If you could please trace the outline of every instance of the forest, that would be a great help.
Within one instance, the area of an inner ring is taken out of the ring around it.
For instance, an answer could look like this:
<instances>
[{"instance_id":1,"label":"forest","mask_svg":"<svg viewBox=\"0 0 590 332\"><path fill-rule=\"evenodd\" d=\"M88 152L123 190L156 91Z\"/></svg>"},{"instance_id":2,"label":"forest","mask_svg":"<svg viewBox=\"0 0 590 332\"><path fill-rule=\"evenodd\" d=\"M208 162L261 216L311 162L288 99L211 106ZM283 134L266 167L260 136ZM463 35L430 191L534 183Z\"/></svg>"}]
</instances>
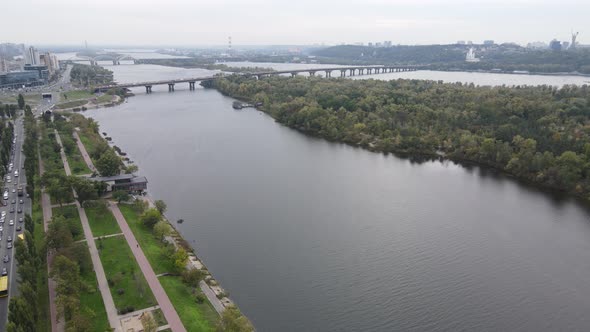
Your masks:
<instances>
[{"instance_id":1,"label":"forest","mask_svg":"<svg viewBox=\"0 0 590 332\"><path fill-rule=\"evenodd\" d=\"M478 163L504 171L528 182L590 198L590 86L566 86L559 88L550 86L480 87L468 84L402 79L387 81L374 80L326 79L300 76L293 78L273 76L258 80L233 74L202 84L206 87L218 89L223 94L254 103L263 103L261 109L283 124L309 134L377 151L412 156L442 157L457 161Z\"/></svg>"},{"instance_id":2,"label":"forest","mask_svg":"<svg viewBox=\"0 0 590 332\"><path fill-rule=\"evenodd\" d=\"M104 85L109 84L113 82L113 72L100 66L92 65L74 64L72 69L70 73L71 80L76 86L87 87L95 85Z\"/></svg>"},{"instance_id":3,"label":"forest","mask_svg":"<svg viewBox=\"0 0 590 332\"><path fill-rule=\"evenodd\" d=\"M336 46L314 51L315 54L322 63L354 64L403 64L420 65L433 70L488 70L498 69L504 71L525 71L543 73L553 73L576 72L590 75L590 49L584 48L555 51L547 49L531 49L512 44L500 45L452 45L400 45L389 47L375 47L348 45ZM465 62L465 55L472 46L476 55L482 61L476 62Z\"/></svg>"}]
</instances>

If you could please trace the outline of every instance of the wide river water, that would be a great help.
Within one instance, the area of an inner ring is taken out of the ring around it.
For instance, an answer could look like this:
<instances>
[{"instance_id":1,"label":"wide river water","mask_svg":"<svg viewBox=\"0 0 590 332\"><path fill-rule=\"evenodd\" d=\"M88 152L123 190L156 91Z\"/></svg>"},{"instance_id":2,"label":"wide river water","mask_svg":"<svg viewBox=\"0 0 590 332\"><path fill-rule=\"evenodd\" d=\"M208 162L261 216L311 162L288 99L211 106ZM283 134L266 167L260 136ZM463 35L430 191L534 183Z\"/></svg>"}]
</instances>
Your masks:
<instances>
[{"instance_id":1,"label":"wide river water","mask_svg":"<svg viewBox=\"0 0 590 332\"><path fill-rule=\"evenodd\" d=\"M170 220L185 219L178 227L213 274L260 331L588 331L590 327L590 213L575 200L549 194L477 167L468 168L448 162L419 163L310 137L275 123L271 117L252 109L233 111L232 100L213 90L188 91L188 86L177 85L175 93L166 93L167 87L154 87L154 93L146 95L143 88L134 90L137 95L118 107L87 111L140 168L140 174L148 177L150 196L167 201ZM198 69L189 70L148 65L110 66L119 82L155 80L213 73ZM553 84L555 77L539 76L537 84ZM505 75L507 86L518 75Z\"/></svg>"}]
</instances>

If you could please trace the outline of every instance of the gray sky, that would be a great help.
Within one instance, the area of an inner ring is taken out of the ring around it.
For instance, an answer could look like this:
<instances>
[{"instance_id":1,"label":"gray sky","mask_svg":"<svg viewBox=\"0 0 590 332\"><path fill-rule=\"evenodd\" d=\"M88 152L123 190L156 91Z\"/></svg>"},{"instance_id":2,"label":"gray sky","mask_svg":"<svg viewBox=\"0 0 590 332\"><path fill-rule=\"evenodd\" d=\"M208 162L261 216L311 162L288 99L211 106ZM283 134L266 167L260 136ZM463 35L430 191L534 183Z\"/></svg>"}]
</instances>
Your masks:
<instances>
[{"instance_id":1,"label":"gray sky","mask_svg":"<svg viewBox=\"0 0 590 332\"><path fill-rule=\"evenodd\" d=\"M590 0L315 0L96 0L2 0L1 7L3 14L0 20L0 42L21 42L29 44L70 44L83 45L85 39L89 44L132 45L222 45L227 43L227 37L231 35L235 45L338 43L346 43L390 40L394 43L410 44L451 43L461 39L479 42L485 39L493 39L497 42L511 41L521 43L532 41L548 41L553 38L568 40L572 29L580 32L579 41L590 44Z\"/></svg>"}]
</instances>

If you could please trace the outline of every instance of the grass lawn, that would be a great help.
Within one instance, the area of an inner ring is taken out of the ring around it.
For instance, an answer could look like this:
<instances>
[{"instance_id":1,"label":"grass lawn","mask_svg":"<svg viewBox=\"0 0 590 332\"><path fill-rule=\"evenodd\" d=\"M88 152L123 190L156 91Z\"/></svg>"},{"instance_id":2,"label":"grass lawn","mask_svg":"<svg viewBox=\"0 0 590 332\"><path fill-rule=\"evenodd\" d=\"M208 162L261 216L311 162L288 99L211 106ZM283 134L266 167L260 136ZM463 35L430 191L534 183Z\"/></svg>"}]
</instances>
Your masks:
<instances>
[{"instance_id":1,"label":"grass lawn","mask_svg":"<svg viewBox=\"0 0 590 332\"><path fill-rule=\"evenodd\" d=\"M96 103L104 103L111 102L113 99L113 95L105 94L102 95L96 99Z\"/></svg>"},{"instance_id":2,"label":"grass lawn","mask_svg":"<svg viewBox=\"0 0 590 332\"><path fill-rule=\"evenodd\" d=\"M187 331L214 331L219 317L217 313L208 301L204 301L201 305L195 301L195 296L201 293L200 289L194 289L184 284L180 278L175 276L163 276L158 279L168 295L172 303L179 315Z\"/></svg>"},{"instance_id":3,"label":"grass lawn","mask_svg":"<svg viewBox=\"0 0 590 332\"><path fill-rule=\"evenodd\" d=\"M61 93L61 100L67 101L71 101L81 99L87 99L93 97L93 93L92 93L87 90L72 90L74 91L70 91L63 93Z\"/></svg>"},{"instance_id":4,"label":"grass lawn","mask_svg":"<svg viewBox=\"0 0 590 332\"><path fill-rule=\"evenodd\" d=\"M132 206L123 204L120 204L119 207L129 226L133 232L143 251L155 272L157 274L174 271L174 263L166 256L165 244L154 237L150 229L143 225L139 220L139 216Z\"/></svg>"},{"instance_id":5,"label":"grass lawn","mask_svg":"<svg viewBox=\"0 0 590 332\"><path fill-rule=\"evenodd\" d=\"M124 237L111 237L96 241L100 252L100 256L115 304L118 309L133 307L133 310L143 309L157 304L151 291Z\"/></svg>"},{"instance_id":6,"label":"grass lawn","mask_svg":"<svg viewBox=\"0 0 590 332\"><path fill-rule=\"evenodd\" d=\"M23 96L25 100L25 103L31 106L34 106L40 103L41 99L41 94L24 94ZM17 100L18 94L13 95L15 96L8 96L0 98L0 102L4 103L5 104L17 104Z\"/></svg>"},{"instance_id":7,"label":"grass lawn","mask_svg":"<svg viewBox=\"0 0 590 332\"><path fill-rule=\"evenodd\" d=\"M75 225L70 229L73 229L74 241L77 241L85 238L84 235L80 219L76 205L67 205L69 206L56 207L52 209L53 216L57 216L62 215L69 223L73 223Z\"/></svg>"},{"instance_id":8,"label":"grass lawn","mask_svg":"<svg viewBox=\"0 0 590 332\"><path fill-rule=\"evenodd\" d=\"M113 234L122 233L118 225L116 220L108 208L96 207L91 208L85 208L86 215L87 215L92 232L94 237L103 236Z\"/></svg>"},{"instance_id":9,"label":"grass lawn","mask_svg":"<svg viewBox=\"0 0 590 332\"><path fill-rule=\"evenodd\" d=\"M67 128L63 128L59 132L64 147L68 146L72 148L64 148L64 151L68 160L69 165L73 175L79 175L92 173L87 166L83 158L71 131L67 130Z\"/></svg>"},{"instance_id":10,"label":"grass lawn","mask_svg":"<svg viewBox=\"0 0 590 332\"><path fill-rule=\"evenodd\" d=\"M90 317L94 331L106 331L110 327L103 300L97 284L96 275L94 271L88 271L81 274L82 281L87 285L88 289L80 293L80 307L84 313L87 312L92 312L88 316Z\"/></svg>"},{"instance_id":11,"label":"grass lawn","mask_svg":"<svg viewBox=\"0 0 590 332\"><path fill-rule=\"evenodd\" d=\"M87 133L81 130L77 132L79 133L78 134L80 138L80 139L89 155L95 150L95 145L94 141L89 138ZM93 158L93 162L97 162L94 160Z\"/></svg>"},{"instance_id":12,"label":"grass lawn","mask_svg":"<svg viewBox=\"0 0 590 332\"><path fill-rule=\"evenodd\" d=\"M75 101L71 101L62 103L56 105L55 108L59 109L63 109L79 107L87 104L88 101L86 100L73 100Z\"/></svg>"}]
</instances>

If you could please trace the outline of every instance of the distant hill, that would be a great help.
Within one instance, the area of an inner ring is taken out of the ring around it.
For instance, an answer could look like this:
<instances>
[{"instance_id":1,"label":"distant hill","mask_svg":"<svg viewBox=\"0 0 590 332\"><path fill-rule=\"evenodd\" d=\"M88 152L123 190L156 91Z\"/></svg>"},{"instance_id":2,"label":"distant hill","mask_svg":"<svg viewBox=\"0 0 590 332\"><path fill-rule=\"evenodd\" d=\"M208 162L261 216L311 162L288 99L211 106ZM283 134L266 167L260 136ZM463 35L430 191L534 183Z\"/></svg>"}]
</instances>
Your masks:
<instances>
[{"instance_id":1,"label":"distant hill","mask_svg":"<svg viewBox=\"0 0 590 332\"><path fill-rule=\"evenodd\" d=\"M406 46L401 45L381 48L364 46L345 45L326 48L313 52L322 62L354 64L398 64L421 65L427 66L432 69L449 70L486 70L499 69L505 71L512 71L517 70L546 73L569 72L576 72L590 74L590 48L559 51L531 49L512 44L492 45L455 45L428 45ZM465 55L472 46L480 62L465 62Z\"/></svg>"}]
</instances>

